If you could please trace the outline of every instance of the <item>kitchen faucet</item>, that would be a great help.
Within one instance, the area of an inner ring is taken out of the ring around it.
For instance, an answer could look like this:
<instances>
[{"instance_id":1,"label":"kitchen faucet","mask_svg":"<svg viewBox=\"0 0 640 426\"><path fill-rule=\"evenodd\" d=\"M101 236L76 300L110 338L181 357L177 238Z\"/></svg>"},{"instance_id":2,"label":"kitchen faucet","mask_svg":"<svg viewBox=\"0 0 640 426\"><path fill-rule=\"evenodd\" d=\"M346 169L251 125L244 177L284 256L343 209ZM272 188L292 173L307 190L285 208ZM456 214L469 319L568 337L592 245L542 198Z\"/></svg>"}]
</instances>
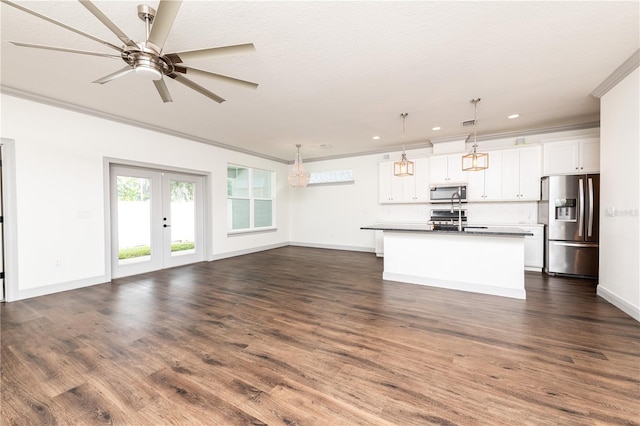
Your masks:
<instances>
[{"instance_id":1,"label":"kitchen faucet","mask_svg":"<svg viewBox=\"0 0 640 426\"><path fill-rule=\"evenodd\" d=\"M462 230L462 211L461 206L462 208L461 201L462 203L461 194L461 187L458 187L458 190L452 194L451 199L451 213L454 213L454 199L457 195L458 199L458 231L461 232Z\"/></svg>"}]
</instances>

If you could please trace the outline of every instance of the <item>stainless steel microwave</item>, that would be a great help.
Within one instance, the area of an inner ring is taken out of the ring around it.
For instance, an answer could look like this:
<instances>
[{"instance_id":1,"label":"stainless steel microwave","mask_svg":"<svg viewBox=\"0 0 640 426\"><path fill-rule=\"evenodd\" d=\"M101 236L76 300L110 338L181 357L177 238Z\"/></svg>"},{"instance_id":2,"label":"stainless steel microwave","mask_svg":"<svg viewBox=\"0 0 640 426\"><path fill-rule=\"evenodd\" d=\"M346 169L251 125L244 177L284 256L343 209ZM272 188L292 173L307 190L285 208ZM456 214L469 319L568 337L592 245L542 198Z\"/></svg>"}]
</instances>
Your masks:
<instances>
[{"instance_id":1,"label":"stainless steel microwave","mask_svg":"<svg viewBox=\"0 0 640 426\"><path fill-rule=\"evenodd\" d=\"M467 183L452 184L450 183L443 185L430 185L429 199L431 203L452 203L450 202L458 203L458 196L453 194L460 193L460 202L467 202Z\"/></svg>"}]
</instances>

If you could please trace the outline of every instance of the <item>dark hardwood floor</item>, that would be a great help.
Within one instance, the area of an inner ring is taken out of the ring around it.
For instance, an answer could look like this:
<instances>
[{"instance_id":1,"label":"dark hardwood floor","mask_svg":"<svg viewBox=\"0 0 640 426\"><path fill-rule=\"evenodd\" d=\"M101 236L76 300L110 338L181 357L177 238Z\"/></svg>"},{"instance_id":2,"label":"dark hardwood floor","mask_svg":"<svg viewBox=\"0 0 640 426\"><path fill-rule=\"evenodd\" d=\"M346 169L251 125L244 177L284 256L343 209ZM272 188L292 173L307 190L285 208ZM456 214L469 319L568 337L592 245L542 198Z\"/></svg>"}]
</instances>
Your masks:
<instances>
[{"instance_id":1,"label":"dark hardwood floor","mask_svg":"<svg viewBox=\"0 0 640 426\"><path fill-rule=\"evenodd\" d=\"M539 425L640 424L640 324L596 295L594 282L574 279L552 278L534 272L526 275L527 301L382 281L382 260L372 254L294 247L285 248L116 280L112 283L1 305L1 424L236 425L375 425L474 424Z\"/></svg>"}]
</instances>

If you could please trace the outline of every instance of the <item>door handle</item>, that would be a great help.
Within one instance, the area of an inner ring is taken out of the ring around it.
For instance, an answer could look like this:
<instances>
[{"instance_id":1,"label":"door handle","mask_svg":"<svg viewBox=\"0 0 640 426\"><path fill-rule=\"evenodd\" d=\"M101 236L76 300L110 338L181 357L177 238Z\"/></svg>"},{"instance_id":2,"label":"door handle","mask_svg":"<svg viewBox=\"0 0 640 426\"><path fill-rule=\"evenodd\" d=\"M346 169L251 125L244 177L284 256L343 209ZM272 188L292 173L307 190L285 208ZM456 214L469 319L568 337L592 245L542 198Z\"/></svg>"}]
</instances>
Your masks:
<instances>
[{"instance_id":1,"label":"door handle","mask_svg":"<svg viewBox=\"0 0 640 426\"><path fill-rule=\"evenodd\" d=\"M589 201L589 210L588 231L587 236L592 238L593 234L594 214L594 195L593 178L589 177L588 179Z\"/></svg>"},{"instance_id":2,"label":"door handle","mask_svg":"<svg viewBox=\"0 0 640 426\"><path fill-rule=\"evenodd\" d=\"M169 227L170 227L170 225L164 224L163 226L164 228Z\"/></svg>"},{"instance_id":3,"label":"door handle","mask_svg":"<svg viewBox=\"0 0 640 426\"><path fill-rule=\"evenodd\" d=\"M558 246L570 247L583 248L594 248L599 246L598 243L581 243L561 242L555 241L551 244Z\"/></svg>"},{"instance_id":4,"label":"door handle","mask_svg":"<svg viewBox=\"0 0 640 426\"><path fill-rule=\"evenodd\" d=\"M583 236L584 222L584 213L585 208L584 203L584 182L583 178L579 178L579 188L578 192L579 200L579 221L578 228L579 226L578 234L581 238Z\"/></svg>"}]
</instances>

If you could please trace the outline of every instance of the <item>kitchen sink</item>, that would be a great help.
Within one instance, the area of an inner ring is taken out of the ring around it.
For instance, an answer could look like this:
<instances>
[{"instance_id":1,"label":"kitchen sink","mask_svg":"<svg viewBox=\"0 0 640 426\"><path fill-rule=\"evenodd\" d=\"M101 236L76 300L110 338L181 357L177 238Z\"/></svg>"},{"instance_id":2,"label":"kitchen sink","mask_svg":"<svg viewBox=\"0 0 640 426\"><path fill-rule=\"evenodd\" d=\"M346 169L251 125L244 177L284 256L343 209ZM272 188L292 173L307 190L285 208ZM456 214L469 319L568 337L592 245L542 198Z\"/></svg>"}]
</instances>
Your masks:
<instances>
[{"instance_id":1,"label":"kitchen sink","mask_svg":"<svg viewBox=\"0 0 640 426\"><path fill-rule=\"evenodd\" d=\"M488 227L484 226L465 226L464 225L463 230L467 230L467 229L471 230L476 229L488 229Z\"/></svg>"}]
</instances>

